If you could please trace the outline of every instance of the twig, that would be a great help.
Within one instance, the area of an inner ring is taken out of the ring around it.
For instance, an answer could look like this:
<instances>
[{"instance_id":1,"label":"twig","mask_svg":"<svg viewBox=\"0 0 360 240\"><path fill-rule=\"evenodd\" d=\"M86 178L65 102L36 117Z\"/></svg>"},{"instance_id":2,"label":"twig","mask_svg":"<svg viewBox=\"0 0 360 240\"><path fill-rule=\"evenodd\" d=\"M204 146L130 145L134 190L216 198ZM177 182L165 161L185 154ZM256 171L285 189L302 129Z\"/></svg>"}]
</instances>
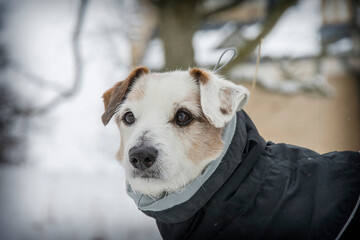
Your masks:
<instances>
[{"instance_id":1,"label":"twig","mask_svg":"<svg viewBox=\"0 0 360 240\"><path fill-rule=\"evenodd\" d=\"M238 54L236 59L234 61L227 65L225 71L230 69L246 59L254 50L258 44L260 40L264 38L271 31L285 11L291 6L296 3L296 0L284 0L280 1L279 6L272 12L270 14L264 21L263 29L262 30L258 35L257 37L250 41L249 41L237 50Z\"/></svg>"},{"instance_id":2,"label":"twig","mask_svg":"<svg viewBox=\"0 0 360 240\"><path fill-rule=\"evenodd\" d=\"M219 13L233 8L237 6L243 2L243 0L236 0L230 3L219 7L211 11L207 12L206 11L203 15L203 18L208 18L214 15Z\"/></svg>"},{"instance_id":3,"label":"twig","mask_svg":"<svg viewBox=\"0 0 360 240\"><path fill-rule=\"evenodd\" d=\"M59 91L63 91L66 89L65 86L54 81L50 81L41 77L36 74L31 72L25 68L22 64L14 60L9 60L7 67L15 73L19 75L25 79L40 87L45 88L47 88L58 92Z\"/></svg>"},{"instance_id":4,"label":"twig","mask_svg":"<svg viewBox=\"0 0 360 240\"><path fill-rule=\"evenodd\" d=\"M258 73L259 63L260 65L261 51L262 39L260 39L258 50L257 57L256 65L255 70L254 78L252 83L251 92L253 93L255 89L256 83Z\"/></svg>"},{"instance_id":5,"label":"twig","mask_svg":"<svg viewBox=\"0 0 360 240\"><path fill-rule=\"evenodd\" d=\"M55 106L59 105L62 101L66 99L74 96L78 90L82 81L82 69L83 65L80 52L80 37L84 22L86 10L90 0L81 0L80 3L74 29L72 36L72 47L74 60L75 70L73 78L73 83L72 87L68 90L60 92L58 96L55 97L42 107L30 109L24 109L23 115L38 115L43 114L54 108ZM17 110L17 112L21 112L21 110Z\"/></svg>"}]
</instances>

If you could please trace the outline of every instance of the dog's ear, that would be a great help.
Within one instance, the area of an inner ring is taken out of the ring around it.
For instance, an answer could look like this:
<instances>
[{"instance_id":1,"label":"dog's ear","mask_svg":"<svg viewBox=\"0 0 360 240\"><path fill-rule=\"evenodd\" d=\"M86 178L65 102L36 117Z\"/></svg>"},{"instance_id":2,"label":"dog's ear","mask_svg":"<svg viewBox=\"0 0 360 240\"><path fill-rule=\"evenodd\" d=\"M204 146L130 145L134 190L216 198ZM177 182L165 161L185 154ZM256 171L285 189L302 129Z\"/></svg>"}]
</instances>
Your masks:
<instances>
[{"instance_id":1,"label":"dog's ear","mask_svg":"<svg viewBox=\"0 0 360 240\"><path fill-rule=\"evenodd\" d=\"M214 73L203 69L193 68L189 70L190 75L197 81L200 87L200 96L201 106L204 114L211 124L217 128L222 128L232 119L236 112L241 110L247 102L249 98L249 91L245 88L241 86L221 78L221 77Z\"/></svg>"},{"instance_id":2,"label":"dog's ear","mask_svg":"<svg viewBox=\"0 0 360 240\"><path fill-rule=\"evenodd\" d=\"M148 68L144 67L138 67L131 71L131 72L125 80L117 83L111 88L104 93L103 96L105 111L103 115L102 116L102 121L104 125L107 125L110 120L115 113L118 107L125 99L128 93L133 85L135 81L135 80L144 75L149 73L150 71Z\"/></svg>"}]
</instances>

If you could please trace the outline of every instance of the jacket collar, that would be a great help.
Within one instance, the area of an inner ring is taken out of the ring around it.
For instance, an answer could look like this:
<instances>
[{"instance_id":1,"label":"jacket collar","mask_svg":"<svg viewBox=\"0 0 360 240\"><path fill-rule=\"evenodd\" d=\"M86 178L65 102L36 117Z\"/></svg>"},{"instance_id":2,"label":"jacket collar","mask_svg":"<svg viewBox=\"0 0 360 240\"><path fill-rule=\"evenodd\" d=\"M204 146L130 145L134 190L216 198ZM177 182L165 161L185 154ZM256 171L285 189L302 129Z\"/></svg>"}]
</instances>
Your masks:
<instances>
[{"instance_id":1,"label":"jacket collar","mask_svg":"<svg viewBox=\"0 0 360 240\"><path fill-rule=\"evenodd\" d=\"M246 146L249 139L248 132L254 129L257 137L258 134L254 126L244 111L237 113L234 119L227 125L223 135L223 140L225 143L225 148L221 155L210 164L206 169L203 174L196 179L180 192L176 192L159 199L152 199L144 195L133 192L131 188L127 183L127 192L133 199L139 208L146 214L153 217L157 220L163 222L179 222L187 220L206 204L206 203L221 187L231 175L243 159L242 154L247 151ZM196 184L199 179L201 184Z\"/></svg>"}]
</instances>

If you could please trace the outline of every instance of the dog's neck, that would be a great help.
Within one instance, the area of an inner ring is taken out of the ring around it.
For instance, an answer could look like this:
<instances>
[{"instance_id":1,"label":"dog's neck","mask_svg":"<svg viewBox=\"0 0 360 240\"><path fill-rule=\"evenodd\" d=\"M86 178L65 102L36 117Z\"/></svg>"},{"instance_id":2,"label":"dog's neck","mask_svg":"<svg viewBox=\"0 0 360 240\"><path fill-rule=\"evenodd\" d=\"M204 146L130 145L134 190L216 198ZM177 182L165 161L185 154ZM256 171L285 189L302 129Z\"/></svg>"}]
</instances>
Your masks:
<instances>
[{"instance_id":1,"label":"dog's neck","mask_svg":"<svg viewBox=\"0 0 360 240\"><path fill-rule=\"evenodd\" d=\"M235 114L231 121L225 126L222 136L222 140L224 144L224 147L220 155L209 164L200 176L199 176L187 185L176 192L168 193L170 194L165 193L160 197L156 198L136 192L132 190L130 185L127 182L127 191L128 195L132 198L137 205L140 210L145 211L161 211L172 207L180 204L190 199L199 189L203 184L214 172L219 165L222 159L227 151L235 132L237 119L237 115Z\"/></svg>"}]
</instances>

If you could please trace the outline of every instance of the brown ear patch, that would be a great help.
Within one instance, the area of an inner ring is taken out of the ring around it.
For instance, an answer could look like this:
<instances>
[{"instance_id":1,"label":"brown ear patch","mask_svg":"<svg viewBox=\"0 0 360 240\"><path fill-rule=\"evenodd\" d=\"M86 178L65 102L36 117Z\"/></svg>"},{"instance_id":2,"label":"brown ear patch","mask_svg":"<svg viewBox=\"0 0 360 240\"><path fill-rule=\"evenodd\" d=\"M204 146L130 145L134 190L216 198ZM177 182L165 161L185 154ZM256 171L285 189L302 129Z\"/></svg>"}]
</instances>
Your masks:
<instances>
[{"instance_id":1,"label":"brown ear patch","mask_svg":"<svg viewBox=\"0 0 360 240\"><path fill-rule=\"evenodd\" d=\"M210 80L209 75L207 72L201 69L197 68L192 68L189 72L192 77L200 83L204 85Z\"/></svg>"},{"instance_id":2,"label":"brown ear patch","mask_svg":"<svg viewBox=\"0 0 360 240\"><path fill-rule=\"evenodd\" d=\"M107 125L110 120L114 114L118 106L125 100L126 96L131 89L136 79L145 74L147 74L150 72L148 68L144 67L138 67L133 70L124 81L118 83L104 93L103 95L105 110L104 114L102 116L102 120L104 125Z\"/></svg>"},{"instance_id":3,"label":"brown ear patch","mask_svg":"<svg viewBox=\"0 0 360 240\"><path fill-rule=\"evenodd\" d=\"M227 115L231 112L229 112L228 108L224 108L220 107L220 111L223 115Z\"/></svg>"},{"instance_id":4,"label":"brown ear patch","mask_svg":"<svg viewBox=\"0 0 360 240\"><path fill-rule=\"evenodd\" d=\"M113 87L109 89L104 93L102 97L104 102L104 107L106 110L108 106L111 98L115 90L116 89L120 87L120 85L124 82L118 82L118 83L113 86Z\"/></svg>"},{"instance_id":5,"label":"brown ear patch","mask_svg":"<svg viewBox=\"0 0 360 240\"><path fill-rule=\"evenodd\" d=\"M177 133L183 145L188 159L197 164L201 164L201 161L205 159L213 159L222 152L223 145L221 137L222 135L222 128L215 128L206 118L201 110L200 103L200 94L198 90L194 92L189 94L181 103L187 102L187 105L192 106L196 106L196 108L188 110L194 113L200 111L197 115L194 114L194 118L192 122L185 127L175 127ZM174 109L178 109L178 106L182 106L180 104L176 104Z\"/></svg>"},{"instance_id":6,"label":"brown ear patch","mask_svg":"<svg viewBox=\"0 0 360 240\"><path fill-rule=\"evenodd\" d=\"M220 90L219 96L220 98L220 102L221 104L220 111L223 115L227 115L232 113L233 109L232 104L233 101L232 98L237 92L234 90L230 88L223 88L221 89Z\"/></svg>"}]
</instances>

